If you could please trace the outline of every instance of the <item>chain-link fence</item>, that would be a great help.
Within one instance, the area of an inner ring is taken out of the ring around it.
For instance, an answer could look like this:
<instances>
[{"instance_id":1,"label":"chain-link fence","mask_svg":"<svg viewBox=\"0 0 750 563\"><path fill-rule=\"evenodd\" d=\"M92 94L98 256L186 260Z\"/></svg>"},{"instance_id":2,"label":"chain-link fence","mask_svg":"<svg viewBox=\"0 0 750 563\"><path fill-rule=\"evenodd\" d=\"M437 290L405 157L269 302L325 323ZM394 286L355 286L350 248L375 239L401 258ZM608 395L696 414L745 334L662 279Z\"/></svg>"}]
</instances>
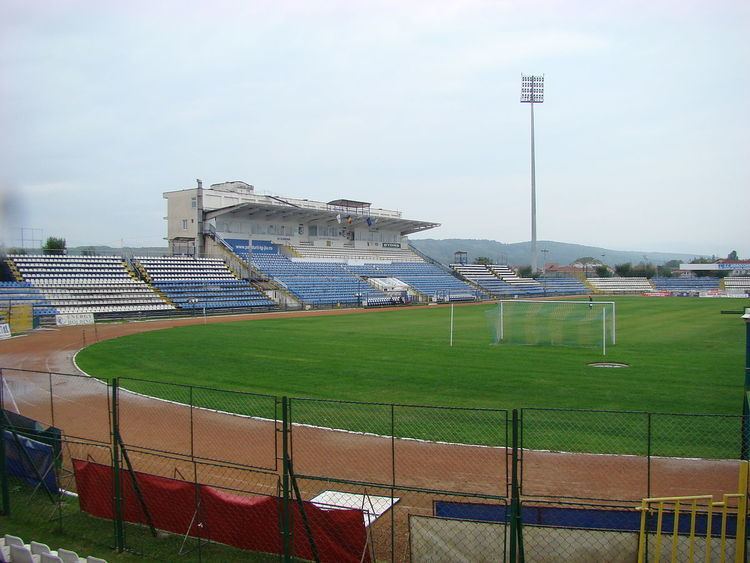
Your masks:
<instances>
[{"instance_id":1,"label":"chain-link fence","mask_svg":"<svg viewBox=\"0 0 750 563\"><path fill-rule=\"evenodd\" d=\"M724 494L737 491L737 477L743 451L743 418L734 416L544 409L514 411L287 398L133 379L99 380L75 375L0 369L2 529L56 547L72 547L106 559L113 549L142 559L199 561L284 560L351 561L485 561L633 560L638 547L640 514L634 507L647 497ZM655 553L656 519L648 516L646 555ZM737 534L738 507L728 514L727 538Z\"/></svg>"},{"instance_id":2,"label":"chain-link fence","mask_svg":"<svg viewBox=\"0 0 750 563\"><path fill-rule=\"evenodd\" d=\"M651 496L706 494L719 494L735 487L738 464L743 450L742 417L738 416L525 408L521 410L521 492L526 497L632 502Z\"/></svg>"}]
</instances>

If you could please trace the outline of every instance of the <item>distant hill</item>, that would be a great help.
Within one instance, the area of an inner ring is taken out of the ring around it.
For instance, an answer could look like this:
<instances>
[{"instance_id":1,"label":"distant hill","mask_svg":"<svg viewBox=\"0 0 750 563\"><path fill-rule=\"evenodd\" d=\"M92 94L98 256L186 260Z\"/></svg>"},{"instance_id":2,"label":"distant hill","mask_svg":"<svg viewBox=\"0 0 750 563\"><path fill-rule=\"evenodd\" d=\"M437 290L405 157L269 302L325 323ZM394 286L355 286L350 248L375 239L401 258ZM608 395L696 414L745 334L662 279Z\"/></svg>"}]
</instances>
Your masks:
<instances>
[{"instance_id":1,"label":"distant hill","mask_svg":"<svg viewBox=\"0 0 750 563\"><path fill-rule=\"evenodd\" d=\"M418 239L410 241L412 245L425 254L444 264L454 263L454 251L466 251L469 263L479 257L487 257L494 263L506 263L517 266L528 265L530 262L531 242L524 242L507 244L492 240L460 239ZM538 241L540 267L542 261L564 265L569 264L582 257L592 257L611 265L629 262L636 264L643 262L661 264L671 260L686 262L702 255L664 252L622 251L590 246L550 241ZM546 255L541 252L542 248L549 251Z\"/></svg>"}]
</instances>

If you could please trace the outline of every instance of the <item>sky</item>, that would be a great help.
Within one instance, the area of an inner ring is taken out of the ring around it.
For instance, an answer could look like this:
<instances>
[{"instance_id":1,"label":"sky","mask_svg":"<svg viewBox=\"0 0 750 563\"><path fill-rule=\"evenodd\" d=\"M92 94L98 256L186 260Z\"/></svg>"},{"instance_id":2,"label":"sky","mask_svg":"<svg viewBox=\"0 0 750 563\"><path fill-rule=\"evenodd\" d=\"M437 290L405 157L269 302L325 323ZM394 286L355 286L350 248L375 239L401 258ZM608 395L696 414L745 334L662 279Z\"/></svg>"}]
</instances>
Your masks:
<instances>
[{"instance_id":1,"label":"sky","mask_svg":"<svg viewBox=\"0 0 750 563\"><path fill-rule=\"evenodd\" d=\"M545 102L535 107L538 238L625 250L666 251L750 257L750 76L750 3L745 0L612 0L314 1L54 1L2 0L0 10L0 226L7 245L52 236L65 237L70 245L163 246L166 233L164 191L230 180L246 180L260 192L325 201L341 198L369 201L376 207L401 210L406 218L438 222L442 226L414 238L474 238L513 242L530 240L530 107L519 102L521 74L545 74Z\"/></svg>"}]
</instances>

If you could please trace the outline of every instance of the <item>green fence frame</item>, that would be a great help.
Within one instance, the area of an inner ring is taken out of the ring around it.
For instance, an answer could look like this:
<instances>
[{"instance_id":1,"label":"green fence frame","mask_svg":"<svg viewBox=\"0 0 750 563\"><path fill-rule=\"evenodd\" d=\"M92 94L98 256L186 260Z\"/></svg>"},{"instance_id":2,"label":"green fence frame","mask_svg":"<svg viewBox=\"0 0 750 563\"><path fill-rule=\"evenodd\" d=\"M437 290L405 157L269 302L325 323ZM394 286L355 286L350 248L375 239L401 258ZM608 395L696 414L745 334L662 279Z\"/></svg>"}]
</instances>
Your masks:
<instances>
[{"instance_id":1,"label":"green fence frame","mask_svg":"<svg viewBox=\"0 0 750 563\"><path fill-rule=\"evenodd\" d=\"M425 501L438 498L508 504L509 512L505 560L524 561L524 538L521 505L542 497L588 503L637 500L572 496L563 493L538 495L528 488L526 462L540 450L621 454L634 452L644 463L637 497L653 495L655 462L669 455L703 457L720 460L737 460L748 456L748 415L736 416L568 409L527 408L508 410L338 401L226 392L232 404L240 405L243 416L252 417L252 408L262 414L273 413L273 420L267 420L273 439L273 458L266 467L196 456L192 442L194 427L193 409L201 409L197 396L225 392L190 386L173 386L186 397L190 413L190 452L173 452L147 448L145 444L129 444L123 437L123 396L131 383L133 387L165 384L148 380L116 378L101 381L108 398L109 441L101 442L63 435L64 447L98 448L109 456L114 478L112 496L114 518L108 543L119 553L132 549L124 516L122 480L136 462L128 456L154 456L255 475L275 485L280 507L278 534L283 547L282 560L294 560L293 509L305 496L304 484L313 488L336 483L348 488L381 491L392 499L404 495ZM468 446L485 453L487 460L504 460L491 470L497 481L492 490L474 491L469 488L419 485L399 477L400 448L410 444L459 444L450 440L470 437L472 425L489 424L491 429L480 428L473 434L476 443ZM324 429L339 428L343 433L347 419L361 425L352 435L373 438L382 442L391 459L381 460L385 479L353 479L307 471L295 447L315 448L317 444L300 442L302 429L320 420L331 421ZM27 376L50 382L40 387L40 393L49 393L48 423L55 419L55 383L79 375L0 369L0 407L6 407L5 379ZM402 557L402 528L413 509L393 504L382 526L390 536L387 550L379 555L395 561ZM4 440L0 440L0 513L9 523L13 522L15 497L5 466ZM209 561L214 556L199 543L191 557ZM725 441L717 440L715 428L734 429ZM162 541L144 534L144 546ZM312 551L316 553L308 523L304 521ZM0 417L0 437L8 424ZM369 429L382 429L382 434L371 433ZM59 527L66 527L61 513ZM746 377L750 378L750 364L746 369Z\"/></svg>"}]
</instances>

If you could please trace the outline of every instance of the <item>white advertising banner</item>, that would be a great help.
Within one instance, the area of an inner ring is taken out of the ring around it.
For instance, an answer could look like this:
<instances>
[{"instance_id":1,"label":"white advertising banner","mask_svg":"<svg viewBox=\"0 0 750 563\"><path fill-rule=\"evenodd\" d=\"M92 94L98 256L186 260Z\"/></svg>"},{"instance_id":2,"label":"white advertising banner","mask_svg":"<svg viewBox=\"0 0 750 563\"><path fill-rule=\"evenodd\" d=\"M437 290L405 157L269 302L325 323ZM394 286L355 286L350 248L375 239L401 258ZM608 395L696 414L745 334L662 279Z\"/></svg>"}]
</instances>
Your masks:
<instances>
[{"instance_id":1,"label":"white advertising banner","mask_svg":"<svg viewBox=\"0 0 750 563\"><path fill-rule=\"evenodd\" d=\"M723 271L728 270L730 271L735 270L750 271L750 263L746 262L742 262L740 263L721 263L699 264L680 264L679 270L692 271Z\"/></svg>"},{"instance_id":2,"label":"white advertising banner","mask_svg":"<svg viewBox=\"0 0 750 563\"><path fill-rule=\"evenodd\" d=\"M0 339L7 339L11 337L11 332L9 324L5 323L1 323L0 326Z\"/></svg>"},{"instance_id":3,"label":"white advertising banner","mask_svg":"<svg viewBox=\"0 0 750 563\"><path fill-rule=\"evenodd\" d=\"M58 326L70 326L94 324L94 313L75 313L73 314L59 314L55 316L56 324Z\"/></svg>"}]
</instances>

